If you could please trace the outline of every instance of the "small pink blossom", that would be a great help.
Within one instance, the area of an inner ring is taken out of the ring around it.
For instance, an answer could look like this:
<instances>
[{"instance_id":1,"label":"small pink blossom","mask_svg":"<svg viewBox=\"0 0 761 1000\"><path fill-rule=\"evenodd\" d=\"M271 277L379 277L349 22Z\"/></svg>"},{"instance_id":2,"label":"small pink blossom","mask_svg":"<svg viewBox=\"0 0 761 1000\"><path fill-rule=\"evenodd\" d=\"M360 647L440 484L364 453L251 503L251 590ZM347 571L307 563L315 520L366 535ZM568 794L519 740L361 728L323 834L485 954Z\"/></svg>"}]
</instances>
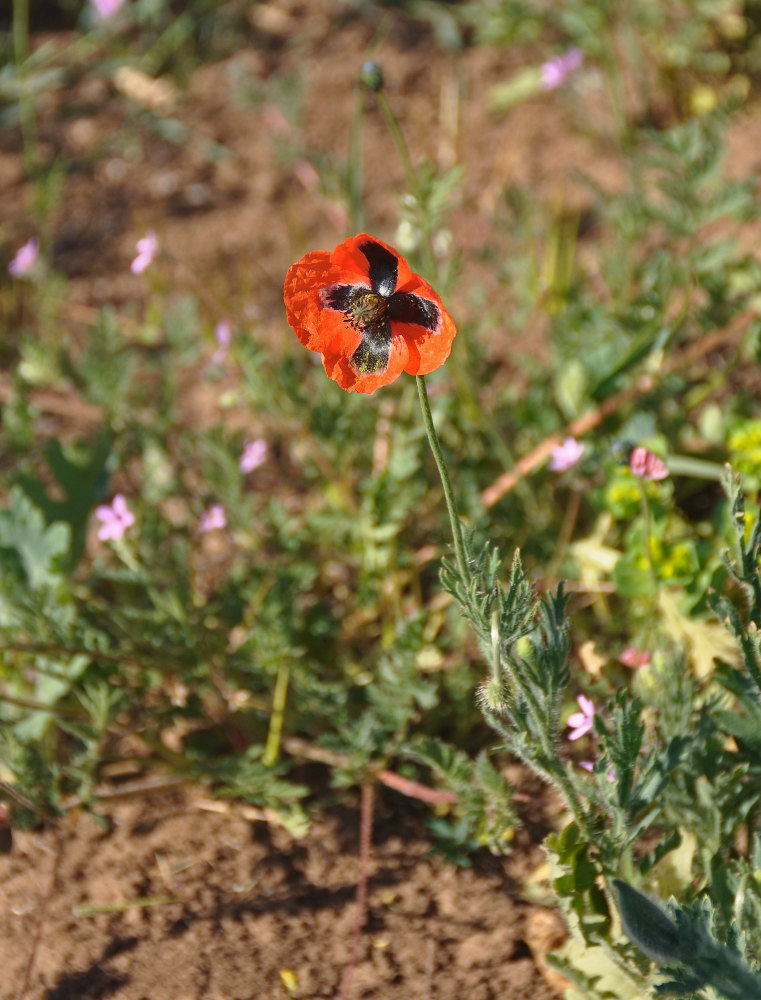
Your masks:
<instances>
[{"instance_id":1,"label":"small pink blossom","mask_svg":"<svg viewBox=\"0 0 761 1000\"><path fill-rule=\"evenodd\" d=\"M262 117L267 128L275 135L281 137L287 136L291 131L291 127L281 108L273 102L268 102L263 105L261 109Z\"/></svg>"},{"instance_id":2,"label":"small pink blossom","mask_svg":"<svg viewBox=\"0 0 761 1000\"><path fill-rule=\"evenodd\" d=\"M594 772L594 762L587 760L578 761L578 766L592 773ZM608 767L606 774L606 779L608 783L612 783L616 780L614 768L613 769L612 765Z\"/></svg>"},{"instance_id":3,"label":"small pink blossom","mask_svg":"<svg viewBox=\"0 0 761 1000\"><path fill-rule=\"evenodd\" d=\"M583 52L577 47L571 47L564 53L554 56L543 64L540 68L542 90L551 91L564 83L568 76L580 68L583 62Z\"/></svg>"},{"instance_id":4,"label":"small pink blossom","mask_svg":"<svg viewBox=\"0 0 761 1000\"><path fill-rule=\"evenodd\" d=\"M228 321L223 319L218 322L215 327L214 332L217 348L212 357L212 362L216 364L220 363L225 359L231 342L232 334L231 327Z\"/></svg>"},{"instance_id":5,"label":"small pink blossom","mask_svg":"<svg viewBox=\"0 0 761 1000\"><path fill-rule=\"evenodd\" d=\"M114 540L120 540L128 529L135 523L135 516L128 508L124 496L120 493L114 496L111 505L100 505L95 508L96 518L102 523L98 531L98 537L101 541Z\"/></svg>"},{"instance_id":6,"label":"small pink blossom","mask_svg":"<svg viewBox=\"0 0 761 1000\"><path fill-rule=\"evenodd\" d=\"M150 265L153 261L158 250L158 238L153 230L148 230L145 236L138 240L136 245L137 255L133 260L131 264L131 269L134 274L138 275L143 273Z\"/></svg>"},{"instance_id":7,"label":"small pink blossom","mask_svg":"<svg viewBox=\"0 0 761 1000\"><path fill-rule=\"evenodd\" d=\"M93 8L95 9L96 15L99 20L106 20L114 16L121 8L124 4L125 0L91 0Z\"/></svg>"},{"instance_id":8,"label":"small pink blossom","mask_svg":"<svg viewBox=\"0 0 761 1000\"><path fill-rule=\"evenodd\" d=\"M13 258L8 265L8 273L13 277L22 277L28 275L32 269L39 255L39 244L36 238L32 236L24 245L20 247Z\"/></svg>"},{"instance_id":9,"label":"small pink blossom","mask_svg":"<svg viewBox=\"0 0 761 1000\"><path fill-rule=\"evenodd\" d=\"M346 229L349 219L348 213L344 206L340 203L335 201L326 201L323 205L323 210L328 220L335 229L339 231Z\"/></svg>"},{"instance_id":10,"label":"small pink blossom","mask_svg":"<svg viewBox=\"0 0 761 1000\"><path fill-rule=\"evenodd\" d=\"M668 468L661 458L653 452L642 446L638 446L631 449L628 462L630 471L639 478L652 481L663 480L669 476Z\"/></svg>"},{"instance_id":11,"label":"small pink blossom","mask_svg":"<svg viewBox=\"0 0 761 1000\"><path fill-rule=\"evenodd\" d=\"M584 444L571 437L567 437L562 444L557 446L553 449L549 466L550 470L555 471L564 471L574 466L580 459L584 451Z\"/></svg>"},{"instance_id":12,"label":"small pink blossom","mask_svg":"<svg viewBox=\"0 0 761 1000\"><path fill-rule=\"evenodd\" d=\"M319 187L320 180L319 173L308 160L300 159L293 164L293 170L296 177L307 191L312 191Z\"/></svg>"},{"instance_id":13,"label":"small pink blossom","mask_svg":"<svg viewBox=\"0 0 761 1000\"><path fill-rule=\"evenodd\" d=\"M633 668L645 666L650 660L650 653L645 650L641 650L633 646L628 646L622 650L619 656L619 661L622 665Z\"/></svg>"},{"instance_id":14,"label":"small pink blossom","mask_svg":"<svg viewBox=\"0 0 761 1000\"><path fill-rule=\"evenodd\" d=\"M567 724L572 731L567 738L571 741L574 741L580 738L592 730L595 711L594 703L581 693L577 698L581 711L573 713L568 717Z\"/></svg>"},{"instance_id":15,"label":"small pink blossom","mask_svg":"<svg viewBox=\"0 0 761 1000\"><path fill-rule=\"evenodd\" d=\"M200 518L199 525L200 532L208 532L217 529L222 529L226 527L227 523L226 514L224 508L221 504L214 504L208 510L203 512Z\"/></svg>"},{"instance_id":16,"label":"small pink blossom","mask_svg":"<svg viewBox=\"0 0 761 1000\"><path fill-rule=\"evenodd\" d=\"M251 473L265 461L267 453L267 443L261 439L246 442L240 457L239 464L240 471L244 474Z\"/></svg>"}]
</instances>

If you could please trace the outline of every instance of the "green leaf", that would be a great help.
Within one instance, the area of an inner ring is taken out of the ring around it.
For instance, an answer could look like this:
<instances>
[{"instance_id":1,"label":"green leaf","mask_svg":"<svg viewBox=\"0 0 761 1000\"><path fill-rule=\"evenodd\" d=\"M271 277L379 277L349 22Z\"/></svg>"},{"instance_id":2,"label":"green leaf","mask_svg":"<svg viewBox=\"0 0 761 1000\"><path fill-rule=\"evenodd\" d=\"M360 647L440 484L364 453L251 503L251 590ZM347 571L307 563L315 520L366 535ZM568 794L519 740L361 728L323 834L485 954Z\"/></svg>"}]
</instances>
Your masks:
<instances>
[{"instance_id":1,"label":"green leaf","mask_svg":"<svg viewBox=\"0 0 761 1000\"><path fill-rule=\"evenodd\" d=\"M10 508L0 512L0 549L14 550L19 556L31 590L57 585L59 578L57 561L68 549L70 534L68 524L56 523L47 528L43 514L18 487L11 489Z\"/></svg>"},{"instance_id":2,"label":"green leaf","mask_svg":"<svg viewBox=\"0 0 761 1000\"><path fill-rule=\"evenodd\" d=\"M649 957L662 963L678 961L681 953L678 928L662 908L636 889L619 879L613 879L612 883L616 893L622 923L628 937Z\"/></svg>"}]
</instances>

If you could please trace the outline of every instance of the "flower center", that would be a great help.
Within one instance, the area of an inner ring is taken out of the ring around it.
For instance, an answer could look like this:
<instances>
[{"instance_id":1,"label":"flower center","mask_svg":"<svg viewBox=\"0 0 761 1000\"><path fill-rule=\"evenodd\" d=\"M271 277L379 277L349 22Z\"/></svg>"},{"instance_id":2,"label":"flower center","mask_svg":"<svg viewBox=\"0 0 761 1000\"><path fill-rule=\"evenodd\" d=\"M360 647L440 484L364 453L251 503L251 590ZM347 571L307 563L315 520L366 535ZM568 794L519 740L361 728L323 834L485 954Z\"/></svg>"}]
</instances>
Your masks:
<instances>
[{"instance_id":1,"label":"flower center","mask_svg":"<svg viewBox=\"0 0 761 1000\"><path fill-rule=\"evenodd\" d=\"M345 313L351 325L362 334L369 328L376 328L382 324L388 310L389 301L386 297L377 293L371 289L364 289L356 288L347 305Z\"/></svg>"},{"instance_id":2,"label":"flower center","mask_svg":"<svg viewBox=\"0 0 761 1000\"><path fill-rule=\"evenodd\" d=\"M387 371L394 333L392 323L418 326L436 333L440 329L441 319L437 305L429 299L407 292L396 292L396 260L381 247L368 243L363 251L369 256L371 285L357 284L335 284L321 289L320 296L322 306L342 313L345 322L361 336L361 342L349 357L349 363L356 372L362 375L378 374Z\"/></svg>"}]
</instances>

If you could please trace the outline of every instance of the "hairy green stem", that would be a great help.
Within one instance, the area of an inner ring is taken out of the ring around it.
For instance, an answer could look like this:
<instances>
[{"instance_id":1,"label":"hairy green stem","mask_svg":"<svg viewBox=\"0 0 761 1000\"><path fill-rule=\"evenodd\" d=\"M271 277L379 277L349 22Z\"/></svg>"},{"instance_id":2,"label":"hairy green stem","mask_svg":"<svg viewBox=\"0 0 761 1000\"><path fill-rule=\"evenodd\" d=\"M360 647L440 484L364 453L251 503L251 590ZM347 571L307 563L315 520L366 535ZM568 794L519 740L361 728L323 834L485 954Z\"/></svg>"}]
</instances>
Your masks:
<instances>
[{"instance_id":1,"label":"hairy green stem","mask_svg":"<svg viewBox=\"0 0 761 1000\"><path fill-rule=\"evenodd\" d=\"M351 235L364 229L362 206L363 176L363 131L365 113L366 91L359 84L356 88L354 109L350 125L347 191L349 205L350 231Z\"/></svg>"},{"instance_id":2,"label":"hairy green stem","mask_svg":"<svg viewBox=\"0 0 761 1000\"><path fill-rule=\"evenodd\" d=\"M468 579L468 561L466 555L462 525L458 517L454 493L433 420L424 376L418 375L416 379L417 387L424 423L428 439L440 476L445 496L452 533L458 571L464 584Z\"/></svg>"},{"instance_id":3,"label":"hairy green stem","mask_svg":"<svg viewBox=\"0 0 761 1000\"><path fill-rule=\"evenodd\" d=\"M557 750L553 744L552 751L557 760L557 766L551 773L552 778L560 789L575 820L589 842L594 842L595 836L589 822L588 814L583 805L573 777L564 767L557 756Z\"/></svg>"},{"instance_id":4,"label":"hairy green stem","mask_svg":"<svg viewBox=\"0 0 761 1000\"><path fill-rule=\"evenodd\" d=\"M384 93L380 91L375 95L379 107L397 148L403 167L408 185L413 194L419 209L419 220L424 239L424 248L427 266L431 280L435 278L437 270L431 242L431 228L427 210L424 206L423 191L420 181L411 159L408 146L398 122Z\"/></svg>"},{"instance_id":5,"label":"hairy green stem","mask_svg":"<svg viewBox=\"0 0 761 1000\"><path fill-rule=\"evenodd\" d=\"M651 511L645 483L642 479L638 479L641 494L643 517L644 541L647 562L650 572L655 604L657 609L659 591L660 589L658 576L653 557L652 546L652 524Z\"/></svg>"}]
</instances>

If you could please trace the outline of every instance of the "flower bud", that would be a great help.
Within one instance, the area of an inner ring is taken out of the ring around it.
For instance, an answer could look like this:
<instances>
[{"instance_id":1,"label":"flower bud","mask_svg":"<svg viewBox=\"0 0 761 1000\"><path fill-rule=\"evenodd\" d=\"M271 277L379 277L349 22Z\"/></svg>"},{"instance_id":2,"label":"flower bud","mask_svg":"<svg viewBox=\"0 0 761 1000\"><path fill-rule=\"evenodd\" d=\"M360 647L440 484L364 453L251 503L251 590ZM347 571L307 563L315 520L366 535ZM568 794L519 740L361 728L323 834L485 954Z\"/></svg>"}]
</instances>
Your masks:
<instances>
[{"instance_id":1,"label":"flower bud","mask_svg":"<svg viewBox=\"0 0 761 1000\"><path fill-rule=\"evenodd\" d=\"M383 87L384 81L382 71L378 63L373 60L368 60L361 65L359 76L359 83L367 89L373 92L379 92Z\"/></svg>"}]
</instances>

